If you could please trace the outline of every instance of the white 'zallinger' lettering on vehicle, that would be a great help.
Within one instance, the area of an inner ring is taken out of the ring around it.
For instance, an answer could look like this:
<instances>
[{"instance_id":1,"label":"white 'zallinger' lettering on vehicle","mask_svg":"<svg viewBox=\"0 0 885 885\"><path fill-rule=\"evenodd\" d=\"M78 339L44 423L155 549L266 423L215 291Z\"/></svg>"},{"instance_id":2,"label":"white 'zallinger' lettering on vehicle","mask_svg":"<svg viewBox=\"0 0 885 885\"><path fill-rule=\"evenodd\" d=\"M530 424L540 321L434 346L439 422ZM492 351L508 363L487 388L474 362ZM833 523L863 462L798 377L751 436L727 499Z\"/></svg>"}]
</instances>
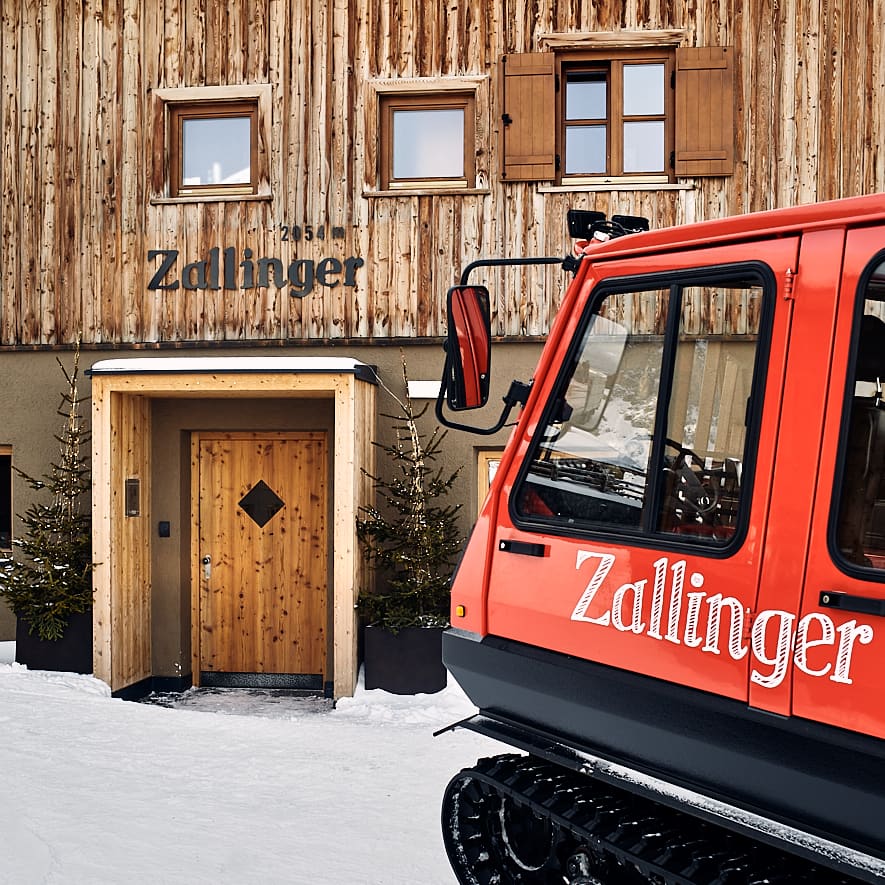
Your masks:
<instances>
[{"instance_id":1,"label":"white 'zallinger' lettering on vehicle","mask_svg":"<svg viewBox=\"0 0 885 885\"><path fill-rule=\"evenodd\" d=\"M614 554L578 550L575 570L591 560L595 561L595 568L571 615L571 620L589 623L693 648L705 653L718 655L722 653L723 610L728 614L728 633L724 648L733 660L741 660L751 651L751 681L767 689L779 686L787 673L791 652L795 667L810 676L826 677L837 683L851 684L850 669L856 644L868 645L874 638L873 627L851 619L837 627L829 616L820 612L809 612L796 623L796 613L778 610L764 610L751 619L751 612L737 599L703 591L705 579L701 572L693 572L687 580L693 591L686 592L686 560L670 563L669 557L661 557L653 563L654 573L648 601L648 578L624 583L613 591L610 605L601 605L597 596L615 562ZM836 654L815 668L809 662L809 649L833 647ZM701 628L701 615L706 606L706 626Z\"/></svg>"}]
</instances>

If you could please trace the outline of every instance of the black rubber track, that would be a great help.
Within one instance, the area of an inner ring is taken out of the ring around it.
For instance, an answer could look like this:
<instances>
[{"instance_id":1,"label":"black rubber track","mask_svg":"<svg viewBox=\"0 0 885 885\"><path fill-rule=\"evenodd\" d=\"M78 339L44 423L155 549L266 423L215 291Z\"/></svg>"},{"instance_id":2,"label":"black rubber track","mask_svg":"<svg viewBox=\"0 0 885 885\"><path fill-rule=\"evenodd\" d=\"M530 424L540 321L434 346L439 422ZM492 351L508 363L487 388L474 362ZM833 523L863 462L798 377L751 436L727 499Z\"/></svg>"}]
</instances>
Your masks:
<instances>
[{"instance_id":1,"label":"black rubber track","mask_svg":"<svg viewBox=\"0 0 885 885\"><path fill-rule=\"evenodd\" d=\"M834 872L634 794L624 792L531 756L506 755L484 759L453 777L443 799L442 820L444 843L454 871L461 885L563 885L571 882L583 885L777 885L855 885L859 880Z\"/></svg>"}]
</instances>

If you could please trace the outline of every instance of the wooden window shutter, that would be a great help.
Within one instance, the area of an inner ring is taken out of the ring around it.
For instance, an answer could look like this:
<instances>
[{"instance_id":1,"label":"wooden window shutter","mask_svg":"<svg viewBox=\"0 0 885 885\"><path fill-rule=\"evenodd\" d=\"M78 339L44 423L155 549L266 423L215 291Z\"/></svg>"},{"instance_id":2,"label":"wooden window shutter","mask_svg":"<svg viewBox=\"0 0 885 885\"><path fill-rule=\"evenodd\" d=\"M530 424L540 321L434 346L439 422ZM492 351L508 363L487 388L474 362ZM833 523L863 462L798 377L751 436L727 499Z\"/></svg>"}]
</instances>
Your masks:
<instances>
[{"instance_id":1,"label":"wooden window shutter","mask_svg":"<svg viewBox=\"0 0 885 885\"><path fill-rule=\"evenodd\" d=\"M502 59L503 74L502 78L503 100L502 128L503 179L511 181L553 180L556 175L555 153L556 135L556 100L554 54L550 52L505 55Z\"/></svg>"},{"instance_id":2,"label":"wooden window shutter","mask_svg":"<svg viewBox=\"0 0 885 885\"><path fill-rule=\"evenodd\" d=\"M676 92L675 175L680 176L723 176L733 174L735 146L735 84L733 50L729 47L704 47L700 48L676 48Z\"/></svg>"}]
</instances>

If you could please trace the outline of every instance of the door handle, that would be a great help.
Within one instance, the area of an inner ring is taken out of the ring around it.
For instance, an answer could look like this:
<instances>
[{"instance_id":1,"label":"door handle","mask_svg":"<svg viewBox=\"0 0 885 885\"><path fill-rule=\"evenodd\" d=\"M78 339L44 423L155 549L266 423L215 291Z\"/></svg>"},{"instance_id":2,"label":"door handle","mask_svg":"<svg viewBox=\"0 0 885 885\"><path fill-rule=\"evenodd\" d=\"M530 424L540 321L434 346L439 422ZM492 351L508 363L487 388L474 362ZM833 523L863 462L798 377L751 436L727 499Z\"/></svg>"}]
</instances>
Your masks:
<instances>
[{"instance_id":1,"label":"door handle","mask_svg":"<svg viewBox=\"0 0 885 885\"><path fill-rule=\"evenodd\" d=\"M881 616L885 616L885 599L853 595L836 591L821 591L819 598L819 606L826 608L833 608L856 613Z\"/></svg>"},{"instance_id":2,"label":"door handle","mask_svg":"<svg viewBox=\"0 0 885 885\"><path fill-rule=\"evenodd\" d=\"M206 581L210 580L211 574L211 556L206 555L202 558L203 574L204 578Z\"/></svg>"},{"instance_id":3,"label":"door handle","mask_svg":"<svg viewBox=\"0 0 885 885\"><path fill-rule=\"evenodd\" d=\"M524 542L516 540L500 540L498 547L500 551L509 553L539 557L546 557L549 552L549 546L539 543Z\"/></svg>"}]
</instances>

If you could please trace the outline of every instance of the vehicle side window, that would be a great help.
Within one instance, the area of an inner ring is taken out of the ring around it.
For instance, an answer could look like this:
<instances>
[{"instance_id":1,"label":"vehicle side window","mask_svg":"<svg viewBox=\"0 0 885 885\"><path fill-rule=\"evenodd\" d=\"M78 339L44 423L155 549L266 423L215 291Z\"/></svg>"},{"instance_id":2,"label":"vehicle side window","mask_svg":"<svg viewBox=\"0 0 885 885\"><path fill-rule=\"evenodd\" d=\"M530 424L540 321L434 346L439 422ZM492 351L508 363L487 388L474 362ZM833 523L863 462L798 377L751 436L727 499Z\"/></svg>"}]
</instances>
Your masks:
<instances>
[{"instance_id":1,"label":"vehicle side window","mask_svg":"<svg viewBox=\"0 0 885 885\"><path fill-rule=\"evenodd\" d=\"M550 415L534 443L533 453L516 495L516 515L530 521L561 522L572 528L678 536L678 540L724 547L733 539L739 523L746 458L748 405L753 389L762 311L763 288L760 280L744 275L737 279L691 280L661 288L612 293L600 299L560 383Z\"/></svg>"},{"instance_id":2,"label":"vehicle side window","mask_svg":"<svg viewBox=\"0 0 885 885\"><path fill-rule=\"evenodd\" d=\"M849 563L866 568L885 570L885 400L882 395L885 378L885 261L880 260L862 289L863 309L854 331L855 357L853 384L849 385L850 404L847 411L848 424L843 457L843 473L837 529L838 549Z\"/></svg>"}]
</instances>

